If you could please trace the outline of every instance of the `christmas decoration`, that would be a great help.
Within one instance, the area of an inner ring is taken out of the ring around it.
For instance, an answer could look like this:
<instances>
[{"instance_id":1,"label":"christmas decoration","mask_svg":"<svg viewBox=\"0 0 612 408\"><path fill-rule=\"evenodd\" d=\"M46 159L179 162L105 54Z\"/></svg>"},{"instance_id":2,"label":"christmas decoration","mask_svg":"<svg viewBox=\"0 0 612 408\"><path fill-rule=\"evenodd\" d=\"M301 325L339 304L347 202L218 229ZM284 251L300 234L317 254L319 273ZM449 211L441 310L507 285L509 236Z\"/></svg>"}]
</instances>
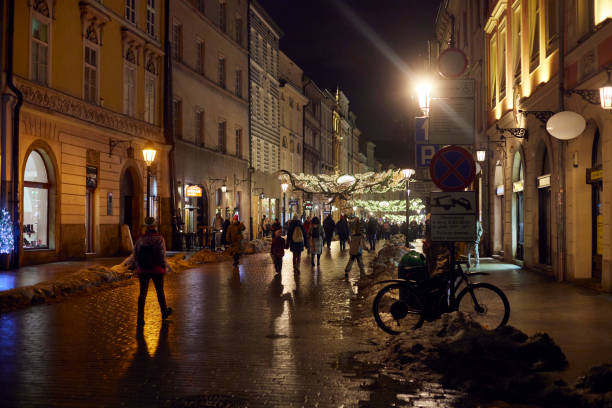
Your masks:
<instances>
[{"instance_id":1,"label":"christmas decoration","mask_svg":"<svg viewBox=\"0 0 612 408\"><path fill-rule=\"evenodd\" d=\"M9 254L13 252L14 248L14 239L12 223L10 215L5 207L0 213L0 254Z\"/></svg>"},{"instance_id":2,"label":"christmas decoration","mask_svg":"<svg viewBox=\"0 0 612 408\"><path fill-rule=\"evenodd\" d=\"M405 213L406 209L406 200L392 200L388 201L370 200L353 200L353 205L359 208L361 208L368 212L389 214L394 213ZM409 210L415 213L420 213L425 207L425 206L420 198L414 198L409 200Z\"/></svg>"}]
</instances>

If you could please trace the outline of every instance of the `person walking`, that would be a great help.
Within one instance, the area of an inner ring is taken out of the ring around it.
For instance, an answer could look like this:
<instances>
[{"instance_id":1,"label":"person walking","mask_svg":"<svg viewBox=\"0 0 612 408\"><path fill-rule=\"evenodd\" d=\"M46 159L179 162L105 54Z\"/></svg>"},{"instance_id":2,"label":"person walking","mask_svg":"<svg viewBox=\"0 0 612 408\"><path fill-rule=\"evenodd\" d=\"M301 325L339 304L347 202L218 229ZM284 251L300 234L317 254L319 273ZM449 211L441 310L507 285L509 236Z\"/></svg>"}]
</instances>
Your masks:
<instances>
[{"instance_id":1,"label":"person walking","mask_svg":"<svg viewBox=\"0 0 612 408\"><path fill-rule=\"evenodd\" d=\"M306 239L306 232L299 218L298 214L294 214L293 218L288 227L287 240L286 247L290 249L293 255L293 268L295 273L299 273L300 271L301 254L305 247L308 248L308 243Z\"/></svg>"},{"instance_id":2,"label":"person walking","mask_svg":"<svg viewBox=\"0 0 612 408\"><path fill-rule=\"evenodd\" d=\"M274 265L276 274L280 274L282 270L282 260L284 256L285 250L285 240L282 236L280 227L276 227L273 225L271 230L273 237L271 247L271 256L273 260Z\"/></svg>"},{"instance_id":3,"label":"person walking","mask_svg":"<svg viewBox=\"0 0 612 408\"><path fill-rule=\"evenodd\" d=\"M365 270L362 258L363 248L365 248L365 241L364 237L362 233L362 227L361 223L358 219L353 222L352 228L352 234L350 237L350 243L349 252L350 258L345 269L345 278L347 278L350 271L355 260L357 261L360 270L360 274L363 275L365 274Z\"/></svg>"},{"instance_id":4,"label":"person walking","mask_svg":"<svg viewBox=\"0 0 612 408\"><path fill-rule=\"evenodd\" d=\"M309 240L309 244L311 259L311 265L315 265L314 259L316 254L317 260L317 266L320 265L320 259L322 251L324 238L324 230L320 222L319 218L315 216L312 220L310 228L307 234Z\"/></svg>"},{"instance_id":5,"label":"person walking","mask_svg":"<svg viewBox=\"0 0 612 408\"><path fill-rule=\"evenodd\" d=\"M213 221L213 231L211 245L211 251L215 251L217 245L222 245L222 237L221 233L223 229L223 223L224 221L220 213L216 213L215 217Z\"/></svg>"},{"instance_id":6,"label":"person walking","mask_svg":"<svg viewBox=\"0 0 612 408\"><path fill-rule=\"evenodd\" d=\"M468 245L467 255L468 259L468 265L472 265L471 258L471 251L474 247L474 254L475 266L479 266L479 243L483 233L483 228L481 222L478 220L476 220L476 240Z\"/></svg>"},{"instance_id":7,"label":"person walking","mask_svg":"<svg viewBox=\"0 0 612 408\"><path fill-rule=\"evenodd\" d=\"M242 231L244 231L245 227L243 223L239 221L239 216L237 214L233 216L233 223L227 228L226 235L226 240L230 247L230 254L233 258L234 261L233 264L236 268L239 264L239 258L242 251L242 245L243 235Z\"/></svg>"},{"instance_id":8,"label":"person walking","mask_svg":"<svg viewBox=\"0 0 612 408\"><path fill-rule=\"evenodd\" d=\"M311 219L308 215L305 220L303 225L306 232L308 234L311 224Z\"/></svg>"},{"instance_id":9,"label":"person walking","mask_svg":"<svg viewBox=\"0 0 612 408\"><path fill-rule=\"evenodd\" d=\"M228 218L223 221L221 233L221 238L220 242L221 246L220 250L222 251L225 250L226 245L230 244L230 243L227 239L227 231L231 224L229 218Z\"/></svg>"},{"instance_id":10,"label":"person walking","mask_svg":"<svg viewBox=\"0 0 612 408\"><path fill-rule=\"evenodd\" d=\"M342 215L336 226L337 231L340 242L340 247L341 251L344 251L346 247L346 241L348 240L349 236L349 228L348 223L344 215Z\"/></svg>"},{"instance_id":11,"label":"person walking","mask_svg":"<svg viewBox=\"0 0 612 408\"><path fill-rule=\"evenodd\" d=\"M367 224L367 235L370 246L370 251L375 251L376 245L376 233L378 228L378 224L375 218L374 217L370 217L370 219Z\"/></svg>"},{"instance_id":12,"label":"person walking","mask_svg":"<svg viewBox=\"0 0 612 408\"><path fill-rule=\"evenodd\" d=\"M331 214L329 214L325 219L323 222L323 227L325 235L325 239L327 246L329 250L331 246L331 241L333 237L334 230L336 225L331 216Z\"/></svg>"},{"instance_id":13,"label":"person walking","mask_svg":"<svg viewBox=\"0 0 612 408\"><path fill-rule=\"evenodd\" d=\"M155 218L146 216L145 221L146 232L137 241L134 248L134 259L136 263L138 276L140 285L140 291L138 299L137 324L140 327L144 326L144 311L146 299L148 291L149 281L153 280L157 295L158 301L163 319L167 319L173 312L172 308L167 307L163 285L164 281L164 275L166 271L166 251L164 239L157 230L157 224Z\"/></svg>"}]
</instances>

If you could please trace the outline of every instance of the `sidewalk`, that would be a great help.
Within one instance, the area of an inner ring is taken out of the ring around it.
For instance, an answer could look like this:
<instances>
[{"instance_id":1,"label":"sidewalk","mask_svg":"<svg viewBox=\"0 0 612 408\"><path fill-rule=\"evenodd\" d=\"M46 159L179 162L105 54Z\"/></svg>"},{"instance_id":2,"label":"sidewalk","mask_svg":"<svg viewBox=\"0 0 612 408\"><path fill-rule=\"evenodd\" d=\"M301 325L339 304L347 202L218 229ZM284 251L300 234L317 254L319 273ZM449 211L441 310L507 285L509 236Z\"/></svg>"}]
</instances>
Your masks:
<instances>
[{"instance_id":1,"label":"sidewalk","mask_svg":"<svg viewBox=\"0 0 612 408\"><path fill-rule=\"evenodd\" d=\"M111 257L109 258L97 258L89 260L75 261L64 261L37 265L27 266L7 271L0 272L0 291L4 291L22 287L34 285L42 282L55 280L93 265L113 266L121 263L125 257Z\"/></svg>"}]
</instances>

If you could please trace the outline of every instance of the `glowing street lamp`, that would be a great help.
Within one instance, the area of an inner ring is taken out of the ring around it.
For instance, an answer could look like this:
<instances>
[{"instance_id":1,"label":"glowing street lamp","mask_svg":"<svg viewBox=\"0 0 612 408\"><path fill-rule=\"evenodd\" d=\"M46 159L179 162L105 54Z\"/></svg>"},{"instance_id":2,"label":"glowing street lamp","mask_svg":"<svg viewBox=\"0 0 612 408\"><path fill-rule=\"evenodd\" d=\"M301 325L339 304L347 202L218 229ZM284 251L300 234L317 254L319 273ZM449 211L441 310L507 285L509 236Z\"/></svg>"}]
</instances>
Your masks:
<instances>
[{"instance_id":1,"label":"glowing street lamp","mask_svg":"<svg viewBox=\"0 0 612 408\"><path fill-rule=\"evenodd\" d=\"M226 183L225 185L224 183L221 187L221 189L222 193L226 193L227 189Z\"/></svg>"},{"instance_id":2,"label":"glowing street lamp","mask_svg":"<svg viewBox=\"0 0 612 408\"><path fill-rule=\"evenodd\" d=\"M478 150L476 153L477 161L480 162L484 162L486 157L486 150Z\"/></svg>"},{"instance_id":3,"label":"glowing street lamp","mask_svg":"<svg viewBox=\"0 0 612 408\"><path fill-rule=\"evenodd\" d=\"M155 158L156 154L156 150L152 143L148 142L142 150L144 160L146 164L147 168L147 190L146 211L147 217L150 217L150 174L151 176L150 168Z\"/></svg>"},{"instance_id":4,"label":"glowing street lamp","mask_svg":"<svg viewBox=\"0 0 612 408\"><path fill-rule=\"evenodd\" d=\"M405 179L409 179L415 174L415 170L413 169L403 169L401 170L403 178Z\"/></svg>"},{"instance_id":5,"label":"glowing street lamp","mask_svg":"<svg viewBox=\"0 0 612 408\"><path fill-rule=\"evenodd\" d=\"M608 110L612 109L612 82L611 75L612 71L610 68L607 72L608 78L607 82L603 86L599 88L600 94L600 102L601 106L604 110Z\"/></svg>"},{"instance_id":6,"label":"glowing street lamp","mask_svg":"<svg viewBox=\"0 0 612 408\"><path fill-rule=\"evenodd\" d=\"M417 95L419 107L423 112L424 116L429 116L430 104L430 97L432 86L430 82L424 82L417 85L416 88Z\"/></svg>"}]
</instances>

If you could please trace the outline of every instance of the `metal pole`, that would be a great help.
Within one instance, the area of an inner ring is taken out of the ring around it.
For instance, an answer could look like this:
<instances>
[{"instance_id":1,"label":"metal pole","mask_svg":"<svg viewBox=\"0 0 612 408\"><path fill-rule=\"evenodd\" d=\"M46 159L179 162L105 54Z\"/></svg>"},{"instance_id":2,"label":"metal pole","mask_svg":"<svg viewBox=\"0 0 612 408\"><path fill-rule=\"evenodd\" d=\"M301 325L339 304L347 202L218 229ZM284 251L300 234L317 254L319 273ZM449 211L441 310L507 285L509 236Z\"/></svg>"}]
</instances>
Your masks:
<instances>
[{"instance_id":1,"label":"metal pole","mask_svg":"<svg viewBox=\"0 0 612 408\"><path fill-rule=\"evenodd\" d=\"M147 192L146 211L147 217L150 217L150 166L147 166Z\"/></svg>"},{"instance_id":2,"label":"metal pole","mask_svg":"<svg viewBox=\"0 0 612 408\"><path fill-rule=\"evenodd\" d=\"M558 264L557 268L558 272L556 277L558 281L563 281L567 279L566 262L566 194L565 192L566 184L564 160L567 141L560 141L557 160L559 177L558 210L558 219L557 250ZM565 50L565 31L560 28L558 39L558 56L559 60L558 69L558 87L559 109L560 112L565 110L564 101L564 82ZM562 28L564 23L565 5L564 0L559 0L557 12L558 27Z\"/></svg>"},{"instance_id":3,"label":"metal pole","mask_svg":"<svg viewBox=\"0 0 612 408\"><path fill-rule=\"evenodd\" d=\"M281 230L284 231L286 220L286 194L287 193L283 192L283 206L282 217L282 221Z\"/></svg>"},{"instance_id":4,"label":"metal pole","mask_svg":"<svg viewBox=\"0 0 612 408\"><path fill-rule=\"evenodd\" d=\"M409 235L409 225L410 227L409 220L409 190L408 192L409 182L407 178L405 181L406 207L405 212L405 220L406 224L405 231L406 234L405 239L406 247L410 248L409 244L410 240Z\"/></svg>"}]
</instances>

